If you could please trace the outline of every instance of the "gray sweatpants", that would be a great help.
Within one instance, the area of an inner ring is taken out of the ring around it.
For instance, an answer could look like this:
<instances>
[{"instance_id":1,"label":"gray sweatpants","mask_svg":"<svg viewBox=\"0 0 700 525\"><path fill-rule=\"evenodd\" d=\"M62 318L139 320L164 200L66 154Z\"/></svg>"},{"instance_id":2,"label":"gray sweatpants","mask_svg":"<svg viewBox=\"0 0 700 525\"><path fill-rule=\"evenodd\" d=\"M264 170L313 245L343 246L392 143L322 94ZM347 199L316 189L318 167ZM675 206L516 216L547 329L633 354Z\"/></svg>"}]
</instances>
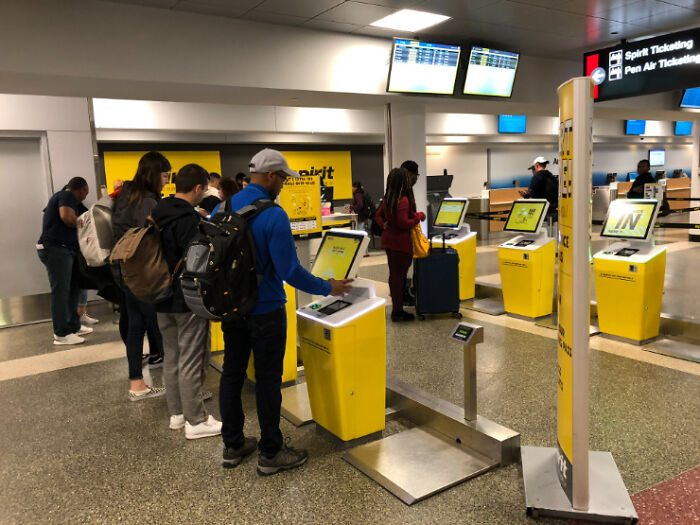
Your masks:
<instances>
[{"instance_id":1,"label":"gray sweatpants","mask_svg":"<svg viewBox=\"0 0 700 525\"><path fill-rule=\"evenodd\" d=\"M184 414L185 419L191 426L205 421L207 417L201 397L201 389L209 362L211 341L209 321L191 313L158 313L158 324L163 338L164 350L163 374L166 390L166 397L169 415Z\"/></svg>"}]
</instances>

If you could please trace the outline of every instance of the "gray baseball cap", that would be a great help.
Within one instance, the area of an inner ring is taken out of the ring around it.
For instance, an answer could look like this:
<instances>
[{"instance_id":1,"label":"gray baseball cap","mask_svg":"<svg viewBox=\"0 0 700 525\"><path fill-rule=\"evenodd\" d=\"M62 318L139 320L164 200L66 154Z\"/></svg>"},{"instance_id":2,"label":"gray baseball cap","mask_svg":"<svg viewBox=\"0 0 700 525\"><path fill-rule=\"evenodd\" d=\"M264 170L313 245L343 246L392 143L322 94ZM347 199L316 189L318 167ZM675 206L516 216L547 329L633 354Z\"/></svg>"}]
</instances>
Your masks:
<instances>
[{"instance_id":1,"label":"gray baseball cap","mask_svg":"<svg viewBox=\"0 0 700 525\"><path fill-rule=\"evenodd\" d=\"M300 174L290 168L284 156L279 151L268 148L265 148L257 153L253 156L249 165L249 171L252 173L264 173L282 171L288 176L295 178L300 178Z\"/></svg>"}]
</instances>

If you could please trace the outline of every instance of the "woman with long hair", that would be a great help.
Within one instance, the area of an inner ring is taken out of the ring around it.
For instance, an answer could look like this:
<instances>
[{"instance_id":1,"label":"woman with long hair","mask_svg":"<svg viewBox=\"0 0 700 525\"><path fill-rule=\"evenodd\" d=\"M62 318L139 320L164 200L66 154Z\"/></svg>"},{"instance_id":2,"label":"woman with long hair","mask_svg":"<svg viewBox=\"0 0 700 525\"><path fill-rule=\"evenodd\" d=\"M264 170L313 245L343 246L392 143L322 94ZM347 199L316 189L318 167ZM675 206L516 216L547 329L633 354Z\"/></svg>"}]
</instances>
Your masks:
<instances>
[{"instance_id":1,"label":"woman with long hair","mask_svg":"<svg viewBox=\"0 0 700 525\"><path fill-rule=\"evenodd\" d=\"M148 387L143 379L142 368L143 336L148 332L149 338L150 356L148 362L149 367L153 368L162 366L163 358L163 345L162 336L158 328L156 312L154 307L137 299L123 283L118 265L113 265L113 272L124 296L120 308L126 315L126 349L130 379L129 400L134 401L165 395L165 388ZM161 198L161 193L164 183L164 175L170 173L171 166L168 160L160 153L152 151L141 157L133 180L125 183L122 190L116 197L112 219L113 225L113 239L115 244L129 228L146 226L146 221ZM120 331L123 332L122 319L120 319Z\"/></svg>"},{"instance_id":2,"label":"woman with long hair","mask_svg":"<svg viewBox=\"0 0 700 525\"><path fill-rule=\"evenodd\" d=\"M224 208L226 211L230 211L230 200L232 196L240 191L240 187L236 180L232 178L227 178L225 177L220 180L218 191L219 193L219 197L224 204Z\"/></svg>"},{"instance_id":3,"label":"woman with long hair","mask_svg":"<svg viewBox=\"0 0 700 525\"><path fill-rule=\"evenodd\" d=\"M426 218L422 212L417 212L410 174L403 168L393 168L387 178L386 191L381 205L375 216L375 221L383 229L382 238L382 248L386 251L389 270L389 285L392 301L392 309L391 318L392 322L410 321L414 320L414 315L403 310L403 292L407 274L413 259L413 249L410 234L410 230L417 224Z\"/></svg>"}]
</instances>

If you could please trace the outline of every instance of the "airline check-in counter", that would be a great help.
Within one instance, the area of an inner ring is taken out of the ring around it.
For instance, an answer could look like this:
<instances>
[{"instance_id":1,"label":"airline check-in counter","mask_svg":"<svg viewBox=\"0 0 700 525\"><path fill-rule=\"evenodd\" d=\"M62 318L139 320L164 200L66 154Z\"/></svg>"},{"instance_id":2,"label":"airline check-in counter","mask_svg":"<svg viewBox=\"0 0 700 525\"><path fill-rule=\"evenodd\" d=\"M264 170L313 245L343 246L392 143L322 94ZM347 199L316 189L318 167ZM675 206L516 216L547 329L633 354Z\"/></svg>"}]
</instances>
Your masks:
<instances>
[{"instance_id":1,"label":"airline check-in counter","mask_svg":"<svg viewBox=\"0 0 700 525\"><path fill-rule=\"evenodd\" d=\"M459 258L459 297L460 301L471 299L475 296L476 237L477 239L477 232L471 232L470 226L464 222L464 219L468 204L468 198L445 198L441 203L433 224L433 230L436 234L445 235L445 244L456 250Z\"/></svg>"},{"instance_id":2,"label":"airline check-in counter","mask_svg":"<svg viewBox=\"0 0 700 525\"><path fill-rule=\"evenodd\" d=\"M666 262L666 247L654 245L653 229L659 209L658 201L649 199L614 200L610 206L602 228L601 237L618 240L593 256L597 309L600 331L605 334L640 344L658 336L659 331Z\"/></svg>"},{"instance_id":3,"label":"airline check-in counter","mask_svg":"<svg viewBox=\"0 0 700 525\"><path fill-rule=\"evenodd\" d=\"M297 310L298 331L312 416L316 423L341 439L348 441L384 430L385 422L386 349L385 299L376 296L374 286L370 281L355 279L351 292L341 297L330 296L317 299ZM319 250L314 260L311 272L318 277L339 279L354 278L359 270L360 263L369 243L369 237L362 231L332 229L325 233Z\"/></svg>"},{"instance_id":4,"label":"airline check-in counter","mask_svg":"<svg viewBox=\"0 0 700 525\"><path fill-rule=\"evenodd\" d=\"M533 319L552 314L553 306L556 244L554 238L548 236L543 230L543 225L549 205L546 200L525 199L514 201L503 231L518 233L517 236L500 245L498 251L499 266L502 284L504 308L507 313Z\"/></svg>"}]
</instances>

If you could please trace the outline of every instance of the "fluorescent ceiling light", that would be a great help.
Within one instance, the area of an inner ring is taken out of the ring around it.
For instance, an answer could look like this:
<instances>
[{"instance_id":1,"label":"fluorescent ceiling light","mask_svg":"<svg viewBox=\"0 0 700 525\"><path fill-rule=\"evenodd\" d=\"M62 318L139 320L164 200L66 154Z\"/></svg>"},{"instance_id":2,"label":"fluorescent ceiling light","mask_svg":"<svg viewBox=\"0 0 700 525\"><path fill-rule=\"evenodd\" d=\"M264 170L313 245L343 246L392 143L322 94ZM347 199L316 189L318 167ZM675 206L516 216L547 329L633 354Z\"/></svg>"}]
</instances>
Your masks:
<instances>
[{"instance_id":1,"label":"fluorescent ceiling light","mask_svg":"<svg viewBox=\"0 0 700 525\"><path fill-rule=\"evenodd\" d=\"M402 10L387 16L370 24L371 26L410 32L418 31L441 23L451 17L426 12L407 9Z\"/></svg>"}]
</instances>

